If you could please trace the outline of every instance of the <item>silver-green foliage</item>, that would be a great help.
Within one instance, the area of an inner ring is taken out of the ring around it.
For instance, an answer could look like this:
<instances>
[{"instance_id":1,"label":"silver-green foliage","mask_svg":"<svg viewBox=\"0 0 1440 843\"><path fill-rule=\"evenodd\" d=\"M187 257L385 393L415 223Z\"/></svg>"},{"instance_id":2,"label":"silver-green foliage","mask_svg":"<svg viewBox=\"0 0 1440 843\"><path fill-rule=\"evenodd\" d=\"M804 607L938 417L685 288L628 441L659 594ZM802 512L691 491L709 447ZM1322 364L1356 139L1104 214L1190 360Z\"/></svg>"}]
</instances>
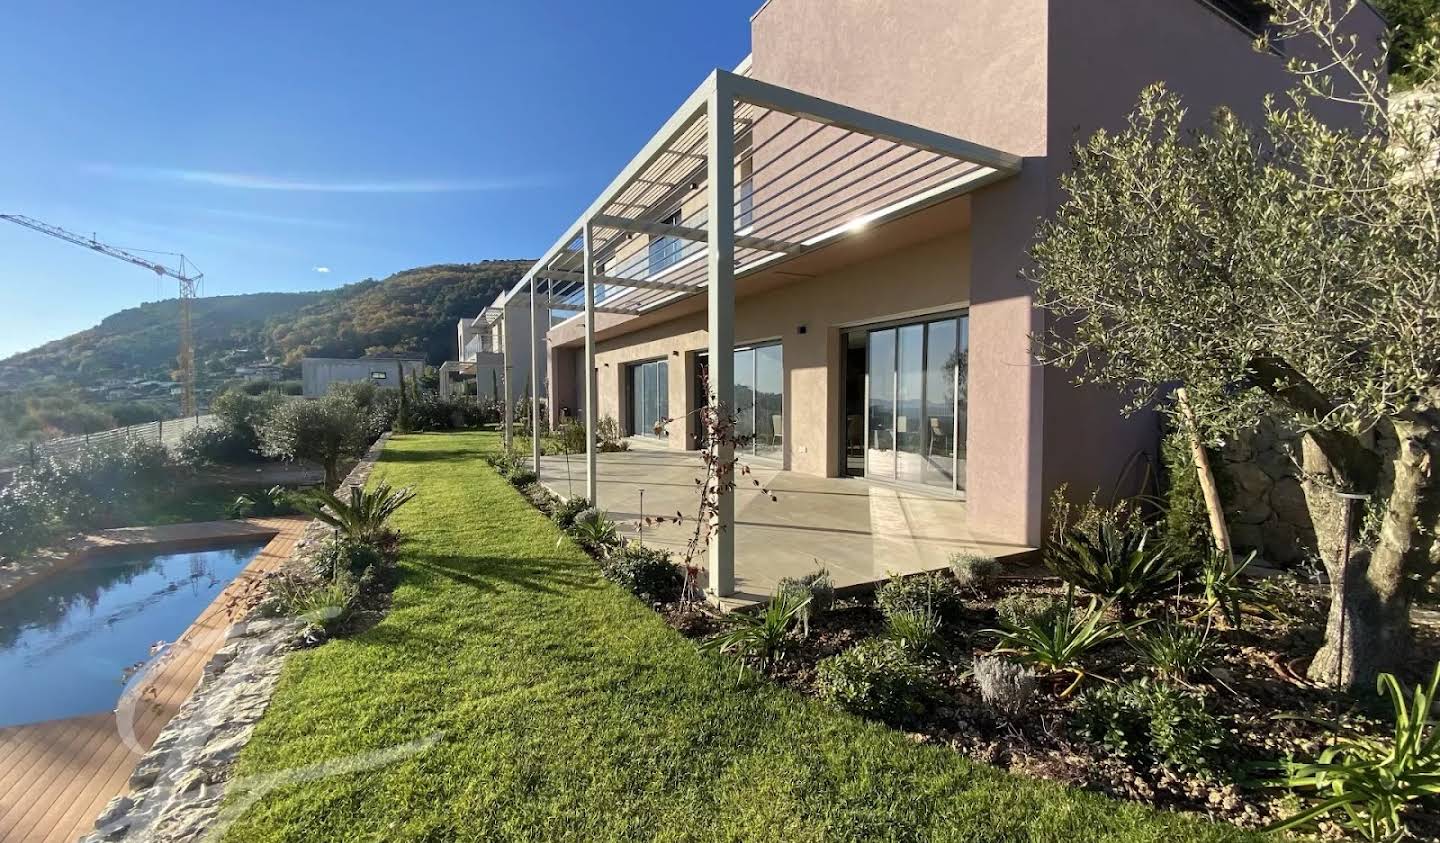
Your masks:
<instances>
[{"instance_id":1,"label":"silver-green foliage","mask_svg":"<svg viewBox=\"0 0 1440 843\"><path fill-rule=\"evenodd\" d=\"M994 557L964 552L952 554L949 564L952 575L959 586L973 589L982 590L992 586L998 578L1002 570L1001 565Z\"/></svg>"},{"instance_id":2,"label":"silver-green foliage","mask_svg":"<svg viewBox=\"0 0 1440 843\"><path fill-rule=\"evenodd\" d=\"M1348 612L1354 650L1338 659L1340 611L1333 612L1326 647L1311 666L1312 677L1347 684L1365 679L1407 651L1410 580L1430 573L1435 558L1429 551L1440 511L1430 467L1440 459L1440 261L1440 105L1433 100L1390 109L1378 51L1357 41L1341 18L1348 4L1319 0L1273 0L1281 33L1304 41L1292 50L1296 89L1291 97L1268 102L1262 124L1247 127L1234 112L1221 108L1206 125L1188 118L1179 97L1158 84L1146 90L1124 129L1097 132L1076 148L1074 169L1061 180L1066 199L1052 220L1041 225L1033 252L1036 297L1052 324L1039 356L1083 382L1103 384L1129 396L1132 409L1164 404L1172 387L1185 386L1202 434L1213 441L1273 417L1308 434L1335 483L1376 496L1383 523ZM1427 79L1440 66L1429 55Z\"/></svg>"},{"instance_id":3,"label":"silver-green foliage","mask_svg":"<svg viewBox=\"0 0 1440 843\"><path fill-rule=\"evenodd\" d=\"M974 661L972 673L980 692L981 698L986 704L1008 718L1015 719L1024 716L1033 708L1038 691L1038 676L1032 669L997 656L982 656Z\"/></svg>"}]
</instances>

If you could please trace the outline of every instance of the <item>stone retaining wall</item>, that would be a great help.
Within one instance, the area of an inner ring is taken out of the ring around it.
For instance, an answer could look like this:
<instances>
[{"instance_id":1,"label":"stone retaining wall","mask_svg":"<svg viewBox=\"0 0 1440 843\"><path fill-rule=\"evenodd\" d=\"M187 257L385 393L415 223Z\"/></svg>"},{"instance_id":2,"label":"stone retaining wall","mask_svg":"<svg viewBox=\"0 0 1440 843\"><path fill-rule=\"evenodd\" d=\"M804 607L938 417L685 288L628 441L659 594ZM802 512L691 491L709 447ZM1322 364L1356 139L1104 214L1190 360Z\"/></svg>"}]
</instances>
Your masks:
<instances>
[{"instance_id":1,"label":"stone retaining wall","mask_svg":"<svg viewBox=\"0 0 1440 843\"><path fill-rule=\"evenodd\" d=\"M1225 506L1232 542L1237 549L1259 551L1261 557L1276 563L1292 564L1316 553L1316 534L1301 482L1299 437L1291 431L1267 419L1254 431L1241 435L1226 444L1215 467Z\"/></svg>"},{"instance_id":2,"label":"stone retaining wall","mask_svg":"<svg viewBox=\"0 0 1440 843\"><path fill-rule=\"evenodd\" d=\"M267 619L251 617L229 627L225 644L208 663L196 689L136 766L130 778L130 793L115 798L96 820L96 833L84 839L86 843L121 840L160 843L188 843L204 839L219 818L233 762L267 708L283 667L285 655L300 645L306 624L293 619ZM338 494L365 483L388 439L388 433L376 441L339 486ZM289 563L301 563L331 532L322 522L310 522Z\"/></svg>"}]
</instances>

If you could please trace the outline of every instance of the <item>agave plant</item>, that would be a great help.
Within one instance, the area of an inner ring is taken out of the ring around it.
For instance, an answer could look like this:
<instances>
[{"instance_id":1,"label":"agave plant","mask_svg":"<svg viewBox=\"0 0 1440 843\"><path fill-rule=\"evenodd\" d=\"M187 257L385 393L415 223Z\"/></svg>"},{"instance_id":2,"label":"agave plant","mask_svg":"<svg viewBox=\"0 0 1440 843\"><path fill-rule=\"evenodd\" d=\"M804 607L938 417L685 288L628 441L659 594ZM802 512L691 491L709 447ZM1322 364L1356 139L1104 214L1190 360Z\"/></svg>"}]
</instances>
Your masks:
<instances>
[{"instance_id":1,"label":"agave plant","mask_svg":"<svg viewBox=\"0 0 1440 843\"><path fill-rule=\"evenodd\" d=\"M1051 619L1036 618L1019 625L1007 625L1002 629L989 629L981 631L999 638L999 645L993 652L997 654L1011 654L1022 663L1054 673L1070 673L1075 678L1060 696L1067 697L1078 687L1087 674L1080 660L1092 650L1139 627L1140 623L1123 624L1105 621L1105 614L1109 604L1092 600L1090 606L1081 613L1074 612L1073 601Z\"/></svg>"},{"instance_id":2,"label":"agave plant","mask_svg":"<svg viewBox=\"0 0 1440 843\"><path fill-rule=\"evenodd\" d=\"M1097 597L1114 602L1128 616L1141 603L1159 598L1176 587L1183 575L1183 563L1166 549L1163 542L1154 539L1150 527L1135 528L1127 524L1102 522L1092 531L1071 528L1047 550L1045 565L1065 582Z\"/></svg>"},{"instance_id":3,"label":"agave plant","mask_svg":"<svg viewBox=\"0 0 1440 843\"><path fill-rule=\"evenodd\" d=\"M811 600L791 590L778 590L763 611L756 613L741 612L731 615L731 628L698 645L701 652L715 652L739 657L742 674L748 662L756 664L763 673L783 654L788 635L798 616L805 610Z\"/></svg>"},{"instance_id":4,"label":"agave plant","mask_svg":"<svg viewBox=\"0 0 1440 843\"><path fill-rule=\"evenodd\" d=\"M1440 795L1440 729L1430 715L1440 698L1440 663L1437 663L1427 684L1417 686L1407 704L1404 690L1393 674L1381 673L1378 679L1378 693L1391 699L1394 717L1394 737L1385 738L1342 735L1311 764L1286 762L1279 765L1288 775L1283 784L1293 789L1307 789L1330 794L1305 810L1273 826L1271 830L1289 829L1310 824L1322 817L1341 811L1338 823L1369 841L1398 840L1407 834L1404 812L1421 800Z\"/></svg>"},{"instance_id":5,"label":"agave plant","mask_svg":"<svg viewBox=\"0 0 1440 843\"><path fill-rule=\"evenodd\" d=\"M381 482L372 489L351 486L347 500L343 500L333 493L323 489L310 489L296 494L293 499L295 507L306 514L333 527L346 538L368 543L379 543L384 537L390 517L416 495L412 488L393 489L388 483Z\"/></svg>"},{"instance_id":6,"label":"agave plant","mask_svg":"<svg viewBox=\"0 0 1440 843\"><path fill-rule=\"evenodd\" d=\"M611 551L619 548L622 540L617 526L606 513L594 507L590 507L577 514L571 526L571 534L576 541L591 552L602 557L608 557Z\"/></svg>"}]
</instances>

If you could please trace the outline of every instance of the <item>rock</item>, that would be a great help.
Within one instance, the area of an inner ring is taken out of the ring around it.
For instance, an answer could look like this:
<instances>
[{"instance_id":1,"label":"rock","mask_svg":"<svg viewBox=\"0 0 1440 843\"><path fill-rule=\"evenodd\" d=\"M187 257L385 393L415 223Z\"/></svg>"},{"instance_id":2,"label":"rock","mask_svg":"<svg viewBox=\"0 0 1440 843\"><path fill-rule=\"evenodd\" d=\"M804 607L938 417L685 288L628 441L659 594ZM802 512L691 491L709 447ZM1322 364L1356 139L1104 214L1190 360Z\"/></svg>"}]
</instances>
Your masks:
<instances>
[{"instance_id":1,"label":"rock","mask_svg":"<svg viewBox=\"0 0 1440 843\"><path fill-rule=\"evenodd\" d=\"M1280 564L1289 564L1297 561L1304 557L1304 551L1300 544L1298 532L1294 526L1282 520L1272 519L1261 526L1263 547L1268 558Z\"/></svg>"},{"instance_id":2,"label":"rock","mask_svg":"<svg viewBox=\"0 0 1440 843\"><path fill-rule=\"evenodd\" d=\"M100 830L105 830L115 824L131 810L135 803L129 795L123 794L114 798L109 802L95 821L95 829Z\"/></svg>"},{"instance_id":3,"label":"rock","mask_svg":"<svg viewBox=\"0 0 1440 843\"><path fill-rule=\"evenodd\" d=\"M1258 525L1232 522L1229 526L1233 545L1237 548L1263 550L1264 546L1263 533Z\"/></svg>"},{"instance_id":4,"label":"rock","mask_svg":"<svg viewBox=\"0 0 1440 843\"><path fill-rule=\"evenodd\" d=\"M228 642L238 638L244 637L248 634L248 624L244 621L240 621L230 625L226 630L224 640Z\"/></svg>"},{"instance_id":5,"label":"rock","mask_svg":"<svg viewBox=\"0 0 1440 843\"><path fill-rule=\"evenodd\" d=\"M1296 526L1311 524L1308 504L1301 484L1291 476L1277 481L1270 492L1269 503L1277 518L1284 523Z\"/></svg>"},{"instance_id":6,"label":"rock","mask_svg":"<svg viewBox=\"0 0 1440 843\"><path fill-rule=\"evenodd\" d=\"M1259 467L1250 463L1237 463L1226 468L1237 493L1237 497L1262 498L1269 490L1273 484L1271 477Z\"/></svg>"}]
</instances>

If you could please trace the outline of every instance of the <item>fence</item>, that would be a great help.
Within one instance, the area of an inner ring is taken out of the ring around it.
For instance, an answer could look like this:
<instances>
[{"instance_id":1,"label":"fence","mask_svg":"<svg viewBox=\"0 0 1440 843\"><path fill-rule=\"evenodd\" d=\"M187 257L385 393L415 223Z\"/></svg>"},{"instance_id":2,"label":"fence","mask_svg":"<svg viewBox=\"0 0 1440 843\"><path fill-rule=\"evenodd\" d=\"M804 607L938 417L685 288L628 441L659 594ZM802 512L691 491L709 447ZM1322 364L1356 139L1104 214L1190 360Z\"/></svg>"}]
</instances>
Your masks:
<instances>
[{"instance_id":1,"label":"fence","mask_svg":"<svg viewBox=\"0 0 1440 843\"><path fill-rule=\"evenodd\" d=\"M169 448L177 446L184 434L197 428L211 426L216 421L213 413L176 419L145 423L86 434L66 437L14 447L0 454L0 467L12 467L31 463L42 456L68 456L74 454L87 445L140 440L159 443Z\"/></svg>"}]
</instances>

